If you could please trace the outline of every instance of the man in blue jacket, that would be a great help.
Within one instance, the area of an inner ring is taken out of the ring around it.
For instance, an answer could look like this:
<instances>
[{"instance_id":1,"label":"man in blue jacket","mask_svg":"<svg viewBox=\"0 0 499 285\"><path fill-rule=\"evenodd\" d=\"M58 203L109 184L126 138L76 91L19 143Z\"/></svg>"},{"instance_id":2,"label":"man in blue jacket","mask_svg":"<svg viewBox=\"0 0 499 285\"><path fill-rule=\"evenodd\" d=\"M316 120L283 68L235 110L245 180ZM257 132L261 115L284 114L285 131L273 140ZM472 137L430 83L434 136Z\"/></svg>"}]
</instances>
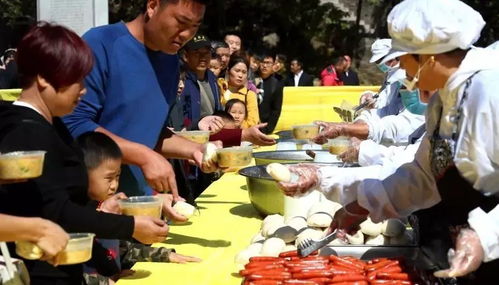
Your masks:
<instances>
[{"instance_id":1,"label":"man in blue jacket","mask_svg":"<svg viewBox=\"0 0 499 285\"><path fill-rule=\"evenodd\" d=\"M207 37L203 35L197 35L185 45L186 73L185 87L181 96L184 109L184 116L186 116L184 122L189 121L190 125L185 127L188 129L197 129L199 120L207 116L211 115L217 110L221 110L219 92L217 82L217 78L209 68L211 57L211 44Z\"/></svg>"}]
</instances>

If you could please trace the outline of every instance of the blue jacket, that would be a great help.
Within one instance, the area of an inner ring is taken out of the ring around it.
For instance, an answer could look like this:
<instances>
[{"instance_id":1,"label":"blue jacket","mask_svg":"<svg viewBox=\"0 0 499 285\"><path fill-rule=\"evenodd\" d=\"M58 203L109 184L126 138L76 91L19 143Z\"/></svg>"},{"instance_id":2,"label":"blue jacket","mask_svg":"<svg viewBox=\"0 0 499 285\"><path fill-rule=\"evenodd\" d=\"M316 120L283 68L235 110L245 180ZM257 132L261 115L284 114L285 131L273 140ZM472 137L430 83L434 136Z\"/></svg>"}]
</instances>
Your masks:
<instances>
[{"instance_id":1,"label":"blue jacket","mask_svg":"<svg viewBox=\"0 0 499 285\"><path fill-rule=\"evenodd\" d=\"M186 75L185 85L181 97L181 102L183 106L184 122L190 122L190 126L184 126L188 129L197 129L197 124L201 118L201 98L200 87L197 81L197 77L195 73L189 70ZM215 106L214 110L221 110L222 108L220 101L219 91L217 83L217 79L215 75L209 70L206 71L206 76L212 91L214 98Z\"/></svg>"}]
</instances>

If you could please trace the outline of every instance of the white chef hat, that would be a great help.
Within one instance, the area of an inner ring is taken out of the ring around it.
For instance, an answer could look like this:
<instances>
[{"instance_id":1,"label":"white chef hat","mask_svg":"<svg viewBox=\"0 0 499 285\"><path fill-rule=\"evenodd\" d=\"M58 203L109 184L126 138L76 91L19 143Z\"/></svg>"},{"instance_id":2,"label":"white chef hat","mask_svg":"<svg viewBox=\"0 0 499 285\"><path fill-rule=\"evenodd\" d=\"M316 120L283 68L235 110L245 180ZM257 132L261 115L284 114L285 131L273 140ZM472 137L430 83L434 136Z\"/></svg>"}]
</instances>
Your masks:
<instances>
[{"instance_id":1,"label":"white chef hat","mask_svg":"<svg viewBox=\"0 0 499 285\"><path fill-rule=\"evenodd\" d=\"M373 63L381 59L387 55L391 49L392 45L392 40L390 39L378 39L372 44L371 48L372 56L369 62Z\"/></svg>"},{"instance_id":2,"label":"white chef hat","mask_svg":"<svg viewBox=\"0 0 499 285\"><path fill-rule=\"evenodd\" d=\"M405 0L394 7L389 14L387 20L389 33L393 40L392 44L394 49L404 51L415 54L437 54L447 52L457 48L464 49L470 48L478 39L481 31L485 24L484 20L480 14L469 6L462 2L457 0Z\"/></svg>"}]
</instances>

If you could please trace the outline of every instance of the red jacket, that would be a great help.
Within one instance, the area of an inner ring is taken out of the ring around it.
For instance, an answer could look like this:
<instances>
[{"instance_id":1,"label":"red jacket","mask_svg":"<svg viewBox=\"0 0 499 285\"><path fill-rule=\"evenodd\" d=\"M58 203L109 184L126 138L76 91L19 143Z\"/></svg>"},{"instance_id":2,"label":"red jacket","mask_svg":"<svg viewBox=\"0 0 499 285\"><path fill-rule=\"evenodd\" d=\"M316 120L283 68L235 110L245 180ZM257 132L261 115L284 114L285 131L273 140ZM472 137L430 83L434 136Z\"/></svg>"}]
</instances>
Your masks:
<instances>
[{"instance_id":1,"label":"red jacket","mask_svg":"<svg viewBox=\"0 0 499 285\"><path fill-rule=\"evenodd\" d=\"M333 65L330 65L324 69L320 74L321 78L321 85L324 86L342 86L343 82L340 80L338 75Z\"/></svg>"}]
</instances>

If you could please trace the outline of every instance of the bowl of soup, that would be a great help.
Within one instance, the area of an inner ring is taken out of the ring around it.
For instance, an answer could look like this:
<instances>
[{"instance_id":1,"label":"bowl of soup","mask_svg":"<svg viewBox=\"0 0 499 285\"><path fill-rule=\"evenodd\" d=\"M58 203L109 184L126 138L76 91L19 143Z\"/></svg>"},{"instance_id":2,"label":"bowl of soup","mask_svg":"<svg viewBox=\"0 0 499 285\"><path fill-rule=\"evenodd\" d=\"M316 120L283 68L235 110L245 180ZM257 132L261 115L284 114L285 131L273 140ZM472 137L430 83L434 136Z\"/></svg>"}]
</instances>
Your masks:
<instances>
[{"instance_id":1,"label":"bowl of soup","mask_svg":"<svg viewBox=\"0 0 499 285\"><path fill-rule=\"evenodd\" d=\"M26 179L35 178L41 176L43 168L44 161L45 151L16 151L14 152L0 154L0 179L8 180L17 179Z\"/></svg>"},{"instance_id":2,"label":"bowl of soup","mask_svg":"<svg viewBox=\"0 0 499 285\"><path fill-rule=\"evenodd\" d=\"M238 167L245 166L251 163L252 157L252 147L232 147L217 149L217 162L220 167Z\"/></svg>"},{"instance_id":3,"label":"bowl of soup","mask_svg":"<svg viewBox=\"0 0 499 285\"><path fill-rule=\"evenodd\" d=\"M159 197L153 196L135 196L125 199L119 201L120 206L123 214L131 216L148 216L156 218L161 218L162 201Z\"/></svg>"},{"instance_id":4,"label":"bowl of soup","mask_svg":"<svg viewBox=\"0 0 499 285\"><path fill-rule=\"evenodd\" d=\"M207 143L209 140L210 132L208 131L181 131L176 133L177 134L193 142L199 143L202 144Z\"/></svg>"}]
</instances>

